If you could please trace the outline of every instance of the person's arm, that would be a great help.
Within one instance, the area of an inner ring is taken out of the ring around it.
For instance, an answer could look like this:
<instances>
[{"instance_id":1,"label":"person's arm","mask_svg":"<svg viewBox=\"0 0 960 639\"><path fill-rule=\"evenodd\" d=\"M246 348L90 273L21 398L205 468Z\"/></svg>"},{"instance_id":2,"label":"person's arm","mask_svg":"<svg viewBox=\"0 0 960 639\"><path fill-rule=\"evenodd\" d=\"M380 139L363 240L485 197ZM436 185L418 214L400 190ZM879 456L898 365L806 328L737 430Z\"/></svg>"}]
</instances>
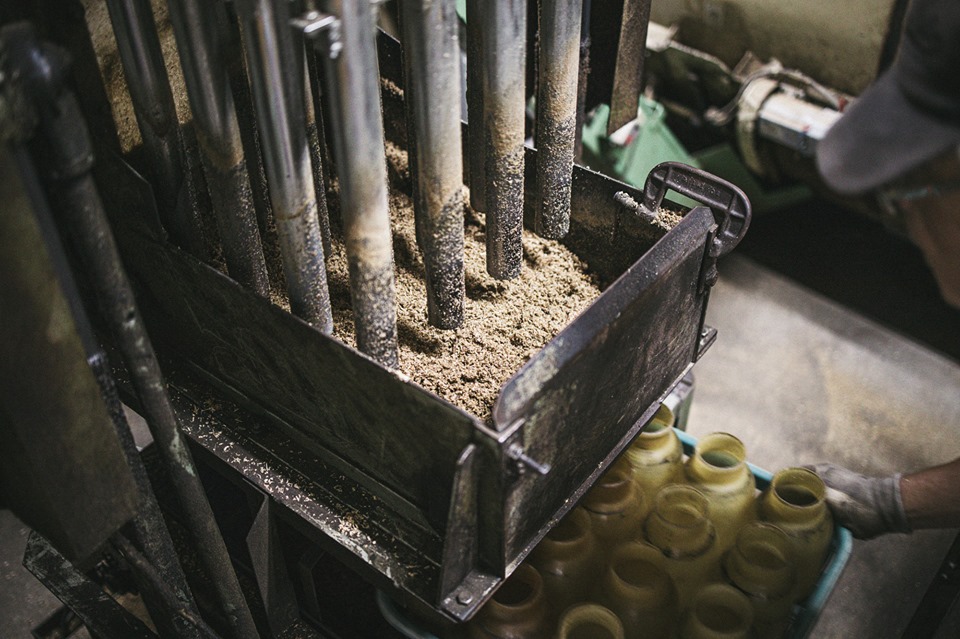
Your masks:
<instances>
[{"instance_id":1,"label":"person's arm","mask_svg":"<svg viewBox=\"0 0 960 639\"><path fill-rule=\"evenodd\" d=\"M950 462L901 477L900 490L904 509L908 520L913 529L960 527L960 458Z\"/></svg>"},{"instance_id":2,"label":"person's arm","mask_svg":"<svg viewBox=\"0 0 960 639\"><path fill-rule=\"evenodd\" d=\"M837 522L848 529L859 539L869 539L885 533L896 532L906 533L918 529L960 527L960 458L951 462L906 475L896 474L881 478L868 477L834 464L819 464L811 467L821 478L827 487L827 501Z\"/></svg>"}]
</instances>

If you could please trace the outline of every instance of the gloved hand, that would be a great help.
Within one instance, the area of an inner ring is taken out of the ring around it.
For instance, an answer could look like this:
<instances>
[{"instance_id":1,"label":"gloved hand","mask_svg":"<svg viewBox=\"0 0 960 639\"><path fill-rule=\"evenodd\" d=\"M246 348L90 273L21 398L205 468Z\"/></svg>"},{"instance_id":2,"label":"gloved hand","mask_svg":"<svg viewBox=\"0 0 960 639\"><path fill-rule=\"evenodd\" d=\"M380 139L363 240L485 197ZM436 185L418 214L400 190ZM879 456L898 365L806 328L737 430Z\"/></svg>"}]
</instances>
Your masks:
<instances>
[{"instance_id":1,"label":"gloved hand","mask_svg":"<svg viewBox=\"0 0 960 639\"><path fill-rule=\"evenodd\" d=\"M912 531L903 506L900 487L901 474L880 478L868 477L828 462L809 466L824 482L827 488L826 500L837 522L851 531L854 537L861 539L870 539L885 533L896 532L906 533Z\"/></svg>"}]
</instances>

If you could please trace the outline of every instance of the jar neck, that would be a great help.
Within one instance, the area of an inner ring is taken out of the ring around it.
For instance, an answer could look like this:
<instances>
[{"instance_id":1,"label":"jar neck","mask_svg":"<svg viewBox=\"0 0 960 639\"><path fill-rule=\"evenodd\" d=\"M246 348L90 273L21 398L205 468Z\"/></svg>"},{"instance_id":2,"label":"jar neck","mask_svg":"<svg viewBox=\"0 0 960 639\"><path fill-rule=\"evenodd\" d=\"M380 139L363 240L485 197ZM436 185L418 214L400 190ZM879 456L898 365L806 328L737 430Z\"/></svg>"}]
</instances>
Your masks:
<instances>
[{"instance_id":1,"label":"jar neck","mask_svg":"<svg viewBox=\"0 0 960 639\"><path fill-rule=\"evenodd\" d=\"M782 530L768 523L753 522L740 529L734 545L724 558L724 570L732 583L748 594L775 598L788 594L792 588L795 578L792 549L790 540Z\"/></svg>"},{"instance_id":2,"label":"jar neck","mask_svg":"<svg viewBox=\"0 0 960 639\"><path fill-rule=\"evenodd\" d=\"M740 440L731 435L723 433L714 433L702 438L687 462L685 468L686 475L691 482L716 487L733 488L738 487L752 479L745 461L745 448Z\"/></svg>"},{"instance_id":3,"label":"jar neck","mask_svg":"<svg viewBox=\"0 0 960 639\"><path fill-rule=\"evenodd\" d=\"M578 561L592 554L594 542L590 529L589 515L580 506L573 510L552 529L539 543L531 554L531 560L535 562L541 562L550 560L563 562Z\"/></svg>"},{"instance_id":4,"label":"jar neck","mask_svg":"<svg viewBox=\"0 0 960 639\"><path fill-rule=\"evenodd\" d=\"M685 639L736 639L749 637L754 615L749 599L733 587L721 584L711 584L701 589L696 596L685 621L681 635Z\"/></svg>"},{"instance_id":5,"label":"jar neck","mask_svg":"<svg viewBox=\"0 0 960 639\"><path fill-rule=\"evenodd\" d=\"M483 618L491 622L510 622L520 619L531 620L545 614L545 604L542 579L536 569L528 564L523 564L504 582L490 600L486 602L481 610Z\"/></svg>"},{"instance_id":6,"label":"jar neck","mask_svg":"<svg viewBox=\"0 0 960 639\"><path fill-rule=\"evenodd\" d=\"M645 529L648 540L670 558L689 558L701 555L711 548L715 539L714 527L707 516L708 510L707 500L701 492L691 486L674 484L661 489L656 498L654 511L647 519Z\"/></svg>"},{"instance_id":7,"label":"jar neck","mask_svg":"<svg viewBox=\"0 0 960 639\"><path fill-rule=\"evenodd\" d=\"M602 476L585 496L581 505L588 511L599 514L610 514L622 512L632 507L637 500L642 499L630 475L623 468L615 467Z\"/></svg>"},{"instance_id":8,"label":"jar neck","mask_svg":"<svg viewBox=\"0 0 960 639\"><path fill-rule=\"evenodd\" d=\"M662 566L663 556L657 548L642 542L632 542L618 548L611 559L604 583L607 592L611 597L643 610L659 610L675 602L677 595L671 579Z\"/></svg>"},{"instance_id":9,"label":"jar neck","mask_svg":"<svg viewBox=\"0 0 960 639\"><path fill-rule=\"evenodd\" d=\"M825 487L821 479L813 472L804 468L789 468L777 472L762 499L763 512L766 519L773 521L779 521L794 525L817 522L826 516Z\"/></svg>"},{"instance_id":10,"label":"jar neck","mask_svg":"<svg viewBox=\"0 0 960 639\"><path fill-rule=\"evenodd\" d=\"M624 629L622 623L615 613L604 607L597 604L582 604L568 609L559 620L556 636L560 639L571 639L579 637L591 637L591 639L624 639Z\"/></svg>"}]
</instances>

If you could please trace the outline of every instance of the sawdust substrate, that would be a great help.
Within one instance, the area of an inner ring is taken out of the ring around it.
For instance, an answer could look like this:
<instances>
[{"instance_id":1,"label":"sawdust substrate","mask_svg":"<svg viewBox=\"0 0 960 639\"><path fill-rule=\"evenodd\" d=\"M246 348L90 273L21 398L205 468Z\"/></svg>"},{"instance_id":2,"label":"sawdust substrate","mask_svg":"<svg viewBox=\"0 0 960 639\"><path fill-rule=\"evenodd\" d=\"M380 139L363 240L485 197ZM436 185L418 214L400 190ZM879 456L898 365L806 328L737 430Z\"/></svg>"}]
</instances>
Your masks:
<instances>
[{"instance_id":1,"label":"sawdust substrate","mask_svg":"<svg viewBox=\"0 0 960 639\"><path fill-rule=\"evenodd\" d=\"M498 281L486 273L484 215L470 209L465 188L465 258L466 290L463 325L455 330L440 330L428 325L423 261L415 240L413 207L409 191L406 151L388 143L386 156L392 180L390 207L396 265L396 298L400 372L428 390L489 423L494 403L502 385L600 293L597 279L588 273L585 263L563 245L523 230L523 268L519 279ZM140 145L139 133L109 25L109 19L103 7L88 1L88 17L125 153ZM338 214L335 182L329 186L333 247L327 259L328 278L334 321L334 337L355 348L355 337L346 256L343 244L336 232ZM190 114L166 8L162 2L153 2L154 10L180 123L190 128ZM262 237L271 281L271 300L289 311L275 228L270 224ZM210 264L225 271L216 242L210 242ZM210 214L203 216L207 240L217 237L215 225Z\"/></svg>"},{"instance_id":2,"label":"sawdust substrate","mask_svg":"<svg viewBox=\"0 0 960 639\"><path fill-rule=\"evenodd\" d=\"M464 323L456 330L441 330L428 325L423 258L416 245L413 206L409 194L392 187L389 198L395 262L398 341L401 372L426 389L488 422L501 385L600 294L598 283L579 258L559 242L543 239L524 229L523 234L523 268L520 277L507 281L496 280L486 273L485 227L482 216L465 204L465 276ZM327 256L327 269L336 338L355 348L353 314L350 307L347 259L343 242L334 234L331 256ZM282 281L282 269L274 262L280 253L267 249L273 302L287 309L288 304ZM406 178L406 152L388 144L387 156L392 175L402 181ZM336 216L335 185L331 193L331 214Z\"/></svg>"}]
</instances>

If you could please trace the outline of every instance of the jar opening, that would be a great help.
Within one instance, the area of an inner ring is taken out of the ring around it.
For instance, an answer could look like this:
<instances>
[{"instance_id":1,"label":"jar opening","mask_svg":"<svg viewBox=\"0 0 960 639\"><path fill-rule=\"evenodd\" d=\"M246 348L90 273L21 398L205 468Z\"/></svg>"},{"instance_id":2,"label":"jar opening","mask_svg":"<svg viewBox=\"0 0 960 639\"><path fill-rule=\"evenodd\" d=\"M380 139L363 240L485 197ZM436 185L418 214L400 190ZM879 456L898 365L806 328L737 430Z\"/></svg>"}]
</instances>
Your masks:
<instances>
[{"instance_id":1,"label":"jar opening","mask_svg":"<svg viewBox=\"0 0 960 639\"><path fill-rule=\"evenodd\" d=\"M583 537L586 531L582 521L571 517L567 517L560 521L547 535L550 540L561 543L565 543L574 541Z\"/></svg>"},{"instance_id":2,"label":"jar opening","mask_svg":"<svg viewBox=\"0 0 960 639\"><path fill-rule=\"evenodd\" d=\"M626 583L635 588L650 591L655 590L663 575L662 571L656 566L647 561L639 559L626 559L616 563L614 570L617 576Z\"/></svg>"},{"instance_id":3,"label":"jar opening","mask_svg":"<svg viewBox=\"0 0 960 639\"><path fill-rule=\"evenodd\" d=\"M566 635L567 639L616 639L617 635L607 627L595 621L584 621L578 623L569 630Z\"/></svg>"},{"instance_id":4,"label":"jar opening","mask_svg":"<svg viewBox=\"0 0 960 639\"><path fill-rule=\"evenodd\" d=\"M696 608L696 615L698 620L707 628L718 633L732 633L746 628L746 624L743 616L736 611L721 603L715 603L711 602L707 603L701 602Z\"/></svg>"}]
</instances>

